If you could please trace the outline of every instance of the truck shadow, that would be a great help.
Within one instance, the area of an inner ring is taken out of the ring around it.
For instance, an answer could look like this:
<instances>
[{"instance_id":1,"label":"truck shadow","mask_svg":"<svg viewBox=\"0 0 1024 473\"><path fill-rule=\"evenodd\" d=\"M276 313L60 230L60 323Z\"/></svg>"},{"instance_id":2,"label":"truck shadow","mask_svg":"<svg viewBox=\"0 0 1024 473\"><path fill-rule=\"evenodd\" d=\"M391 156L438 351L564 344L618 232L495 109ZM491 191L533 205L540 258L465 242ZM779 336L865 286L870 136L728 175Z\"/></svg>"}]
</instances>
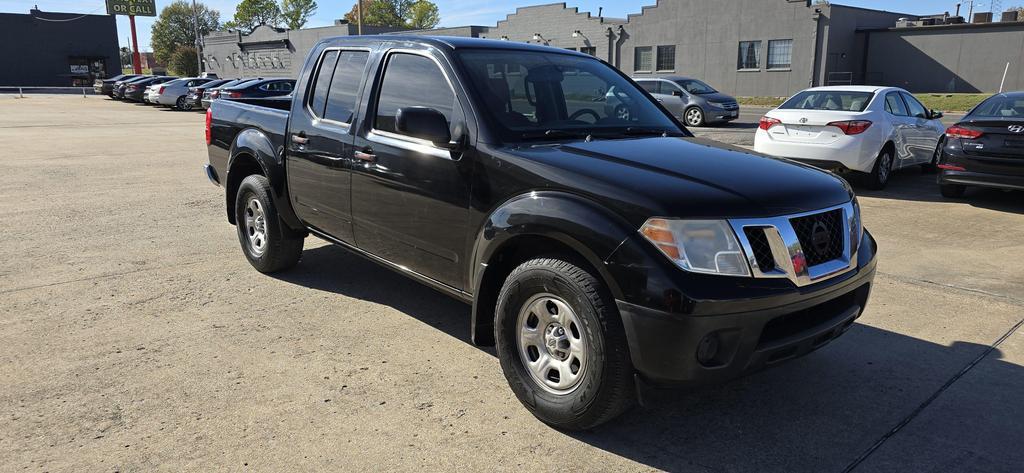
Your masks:
<instances>
[{"instance_id":1,"label":"truck shadow","mask_svg":"<svg viewBox=\"0 0 1024 473\"><path fill-rule=\"evenodd\" d=\"M671 471L841 471L928 400L968 364L986 352L989 346L959 341L946 346L857 323L845 335L810 355L723 385L697 389L644 389L644 405L590 432L566 432L566 441L578 441L655 469ZM871 463L859 470L960 471L955 465L968 457L978 471L1012 471L1024 462L1024 452L1014 443L1024 436L1024 413L1019 404L1019 394L1024 391L1024 367L1000 360L1002 353L996 348L970 372L947 388L898 435L871 456ZM299 267L275 276L290 283L389 306L470 345L469 306L331 244L306 250ZM494 356L491 348L480 349Z\"/></svg>"}]
</instances>

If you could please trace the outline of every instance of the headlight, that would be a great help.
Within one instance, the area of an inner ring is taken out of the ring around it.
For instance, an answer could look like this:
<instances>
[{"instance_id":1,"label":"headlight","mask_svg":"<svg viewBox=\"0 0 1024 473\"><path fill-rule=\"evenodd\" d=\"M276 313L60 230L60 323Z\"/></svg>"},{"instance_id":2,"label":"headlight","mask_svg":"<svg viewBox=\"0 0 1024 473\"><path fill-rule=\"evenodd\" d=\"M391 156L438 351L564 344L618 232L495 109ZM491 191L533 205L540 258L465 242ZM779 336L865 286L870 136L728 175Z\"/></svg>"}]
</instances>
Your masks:
<instances>
[{"instance_id":1,"label":"headlight","mask_svg":"<svg viewBox=\"0 0 1024 473\"><path fill-rule=\"evenodd\" d=\"M708 101L707 103L712 106L715 107L720 108L724 108L724 103L720 102L718 102Z\"/></svg>"},{"instance_id":2,"label":"headlight","mask_svg":"<svg viewBox=\"0 0 1024 473\"><path fill-rule=\"evenodd\" d=\"M693 272L737 276L749 276L750 272L741 248L728 222L721 220L675 220L660 218L651 218L640 228L640 233L666 256L682 269Z\"/></svg>"}]
</instances>

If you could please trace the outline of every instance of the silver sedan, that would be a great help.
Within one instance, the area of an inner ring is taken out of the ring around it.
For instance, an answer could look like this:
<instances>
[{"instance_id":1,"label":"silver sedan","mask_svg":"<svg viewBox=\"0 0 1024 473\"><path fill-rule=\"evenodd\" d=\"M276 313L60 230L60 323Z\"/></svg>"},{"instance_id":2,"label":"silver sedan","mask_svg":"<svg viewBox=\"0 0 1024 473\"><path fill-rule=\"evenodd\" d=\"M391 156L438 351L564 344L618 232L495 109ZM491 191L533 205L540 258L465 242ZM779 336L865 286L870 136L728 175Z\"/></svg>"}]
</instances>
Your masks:
<instances>
[{"instance_id":1,"label":"silver sedan","mask_svg":"<svg viewBox=\"0 0 1024 473\"><path fill-rule=\"evenodd\" d=\"M190 87L195 87L215 79L205 78L183 78L168 82L155 89L155 93L150 98L151 101L160 105L171 106L180 110L190 110L193 104L186 99Z\"/></svg>"}]
</instances>

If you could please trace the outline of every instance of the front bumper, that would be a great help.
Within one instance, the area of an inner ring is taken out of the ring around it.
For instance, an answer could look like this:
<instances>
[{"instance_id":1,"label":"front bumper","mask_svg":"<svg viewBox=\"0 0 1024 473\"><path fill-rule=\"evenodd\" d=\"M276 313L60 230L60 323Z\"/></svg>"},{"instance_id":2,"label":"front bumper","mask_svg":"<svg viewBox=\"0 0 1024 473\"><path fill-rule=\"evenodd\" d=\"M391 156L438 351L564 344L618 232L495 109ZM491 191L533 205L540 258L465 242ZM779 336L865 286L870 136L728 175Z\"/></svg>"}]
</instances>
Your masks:
<instances>
[{"instance_id":1,"label":"front bumper","mask_svg":"<svg viewBox=\"0 0 1024 473\"><path fill-rule=\"evenodd\" d=\"M733 292L733 297L697 300L681 297L667 298L677 302L662 304L676 308L668 310L616 299L623 322L634 367L644 379L655 384L693 386L720 383L814 351L845 332L862 313L868 300L875 271L875 242L869 233L865 232L857 269L835 279L799 288L779 286L754 288L754 284L719 277L723 285L735 284L734 288L704 289L712 293ZM663 280L658 289L667 294L684 289L666 288Z\"/></svg>"},{"instance_id":2,"label":"front bumper","mask_svg":"<svg viewBox=\"0 0 1024 473\"><path fill-rule=\"evenodd\" d=\"M733 110L728 110L708 107L705 111L705 118L706 123L726 123L735 120L739 118L739 109Z\"/></svg>"}]
</instances>

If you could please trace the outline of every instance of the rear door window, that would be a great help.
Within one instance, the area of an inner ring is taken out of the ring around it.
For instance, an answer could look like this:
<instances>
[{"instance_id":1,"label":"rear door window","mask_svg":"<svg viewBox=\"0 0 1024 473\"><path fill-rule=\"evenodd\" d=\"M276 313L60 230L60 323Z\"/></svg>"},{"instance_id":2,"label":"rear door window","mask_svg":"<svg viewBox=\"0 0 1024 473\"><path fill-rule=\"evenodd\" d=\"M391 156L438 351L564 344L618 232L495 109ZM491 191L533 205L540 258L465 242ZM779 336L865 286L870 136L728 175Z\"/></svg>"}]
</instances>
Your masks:
<instances>
[{"instance_id":1,"label":"rear door window","mask_svg":"<svg viewBox=\"0 0 1024 473\"><path fill-rule=\"evenodd\" d=\"M368 51L342 51L338 57L336 66L330 86L324 118L342 123L351 123L356 106L360 84L369 55Z\"/></svg>"},{"instance_id":2,"label":"rear door window","mask_svg":"<svg viewBox=\"0 0 1024 473\"><path fill-rule=\"evenodd\" d=\"M644 80L637 83L648 92L652 94L657 94L661 93L661 82L652 80Z\"/></svg>"},{"instance_id":3,"label":"rear door window","mask_svg":"<svg viewBox=\"0 0 1024 473\"><path fill-rule=\"evenodd\" d=\"M897 92L888 92L885 97L885 110L891 114L898 116L908 116L907 108Z\"/></svg>"},{"instance_id":4,"label":"rear door window","mask_svg":"<svg viewBox=\"0 0 1024 473\"><path fill-rule=\"evenodd\" d=\"M338 50L331 50L324 53L321 59L308 103L311 110L315 116L322 117L326 104L329 89L332 76L333 76L339 52Z\"/></svg>"},{"instance_id":5,"label":"rear door window","mask_svg":"<svg viewBox=\"0 0 1024 473\"><path fill-rule=\"evenodd\" d=\"M444 115L450 127L455 107L455 96L443 73L435 62L429 58L423 56L405 53L395 53L389 57L379 93L374 128L383 131L398 133L395 122L397 110L404 107L417 106L432 108Z\"/></svg>"}]
</instances>

